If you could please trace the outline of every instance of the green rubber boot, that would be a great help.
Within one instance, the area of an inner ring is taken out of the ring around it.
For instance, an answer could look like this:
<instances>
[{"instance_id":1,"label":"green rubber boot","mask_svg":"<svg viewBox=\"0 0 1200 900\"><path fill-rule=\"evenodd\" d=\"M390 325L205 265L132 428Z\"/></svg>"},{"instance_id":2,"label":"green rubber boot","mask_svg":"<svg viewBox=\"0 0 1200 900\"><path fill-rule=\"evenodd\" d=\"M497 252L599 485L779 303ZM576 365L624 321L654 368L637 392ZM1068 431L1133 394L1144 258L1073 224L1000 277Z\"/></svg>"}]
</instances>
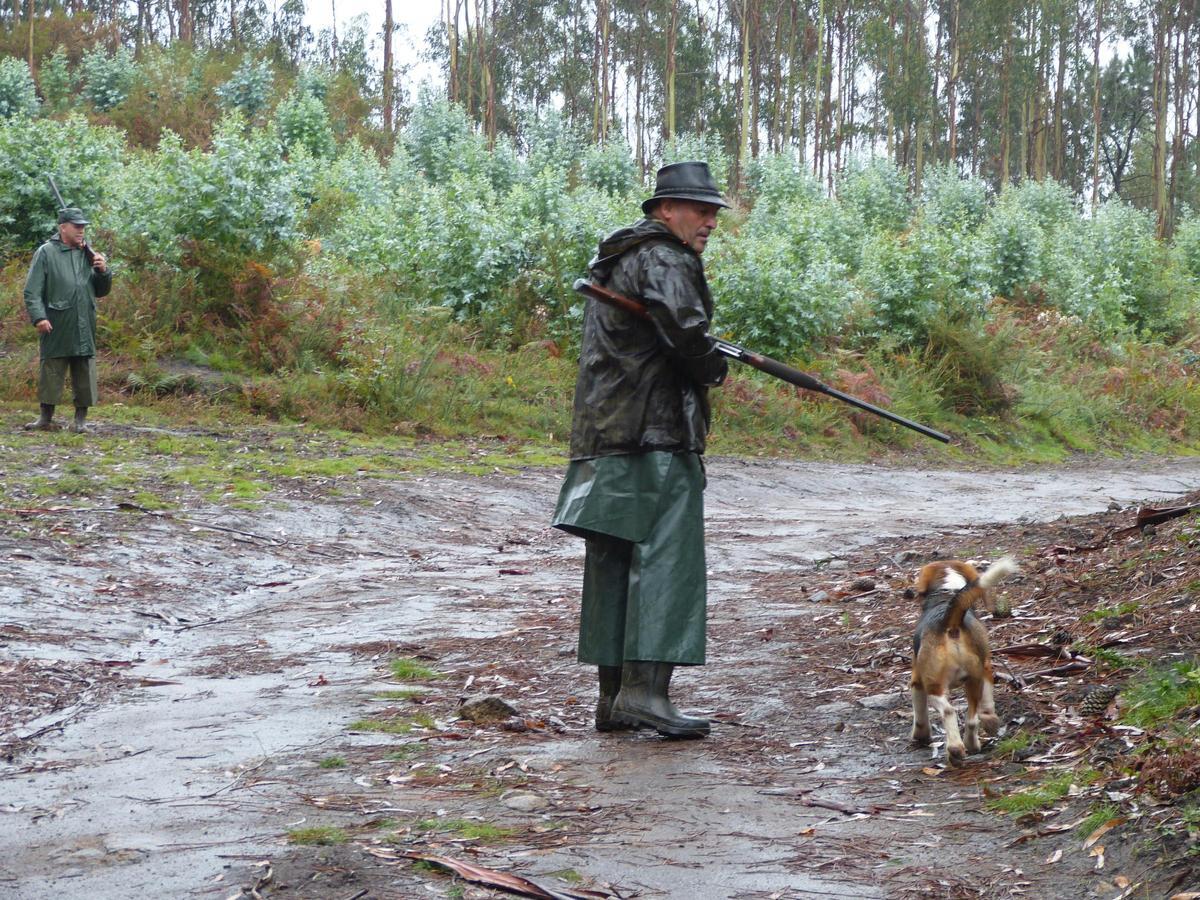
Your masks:
<instances>
[{"instance_id":1,"label":"green rubber boot","mask_svg":"<svg viewBox=\"0 0 1200 900\"><path fill-rule=\"evenodd\" d=\"M55 405L42 403L40 406L40 414L38 419L23 426L25 430L52 431L56 431L60 430L60 426L52 420L55 409Z\"/></svg>"},{"instance_id":2,"label":"green rubber boot","mask_svg":"<svg viewBox=\"0 0 1200 900\"><path fill-rule=\"evenodd\" d=\"M629 730L631 726L622 720L613 717L613 705L621 686L622 669L618 666L599 666L599 695L595 715L595 727L597 731L606 732L621 730Z\"/></svg>"},{"instance_id":3,"label":"green rubber boot","mask_svg":"<svg viewBox=\"0 0 1200 900\"><path fill-rule=\"evenodd\" d=\"M710 724L709 720L683 715L668 697L669 683L675 666L668 663L643 661L626 661L622 669L621 687L612 708L612 717L632 727L646 727L654 729L664 736L679 738L699 738L709 734Z\"/></svg>"}]
</instances>

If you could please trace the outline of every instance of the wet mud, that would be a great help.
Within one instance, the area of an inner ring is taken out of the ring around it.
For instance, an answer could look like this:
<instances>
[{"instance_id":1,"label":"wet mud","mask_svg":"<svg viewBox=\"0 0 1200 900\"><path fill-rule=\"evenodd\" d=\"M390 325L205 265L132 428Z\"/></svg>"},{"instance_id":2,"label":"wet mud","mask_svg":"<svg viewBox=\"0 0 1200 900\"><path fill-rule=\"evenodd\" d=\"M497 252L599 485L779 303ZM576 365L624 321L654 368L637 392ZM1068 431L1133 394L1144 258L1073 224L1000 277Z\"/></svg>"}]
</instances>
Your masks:
<instances>
[{"instance_id":1,"label":"wet mud","mask_svg":"<svg viewBox=\"0 0 1200 900\"><path fill-rule=\"evenodd\" d=\"M167 896L409 897L502 895L406 857L413 852L471 861L489 871L516 873L560 891L619 897L757 898L955 896L1074 898L1116 890L1085 853L1047 866L1044 847L1021 843L1016 825L984 808L978 768L946 770L933 749L911 750L903 661L884 657L867 676L826 678L824 670L847 672L855 647L821 644L820 622L853 614L868 623L873 603L902 603L893 584L865 587L854 606L820 588L831 575L883 558L897 579L916 570L887 543L917 535L951 549L985 526L1035 523L1177 497L1200 483L1200 460L1116 462L1024 472L975 472L714 458L709 464L710 664L678 674L674 691L680 706L715 718L709 740L672 743L645 732L600 734L591 728L595 673L573 662L582 544L545 526L561 473L547 469L478 477L435 475L388 481L356 479L335 493L277 494L253 510L212 504L163 515L127 506L29 511L22 539L0 539L0 894L24 898ZM493 725L463 722L456 711L464 697L499 695L520 713ZM433 672L400 678L390 664L402 657ZM1002 687L997 694L1002 717L1020 712Z\"/></svg>"}]
</instances>

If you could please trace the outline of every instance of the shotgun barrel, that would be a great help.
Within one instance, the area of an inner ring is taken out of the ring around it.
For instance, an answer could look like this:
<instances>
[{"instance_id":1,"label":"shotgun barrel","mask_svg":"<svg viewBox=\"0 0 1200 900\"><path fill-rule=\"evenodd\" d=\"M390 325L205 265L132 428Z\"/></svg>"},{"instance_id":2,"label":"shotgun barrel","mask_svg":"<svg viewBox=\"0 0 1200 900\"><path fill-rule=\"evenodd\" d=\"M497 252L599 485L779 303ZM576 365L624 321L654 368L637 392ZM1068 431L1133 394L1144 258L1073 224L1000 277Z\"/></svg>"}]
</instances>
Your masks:
<instances>
[{"instance_id":1,"label":"shotgun barrel","mask_svg":"<svg viewBox=\"0 0 1200 900\"><path fill-rule=\"evenodd\" d=\"M950 443L950 436L870 403L830 387L811 375L758 353L720 339L711 338L714 349L726 356L737 360L795 386L826 395L915 431L925 436L943 443ZM578 279L574 284L574 289L588 297L621 309L639 318L650 319L650 314L646 306L639 301L625 296L584 279Z\"/></svg>"}]
</instances>

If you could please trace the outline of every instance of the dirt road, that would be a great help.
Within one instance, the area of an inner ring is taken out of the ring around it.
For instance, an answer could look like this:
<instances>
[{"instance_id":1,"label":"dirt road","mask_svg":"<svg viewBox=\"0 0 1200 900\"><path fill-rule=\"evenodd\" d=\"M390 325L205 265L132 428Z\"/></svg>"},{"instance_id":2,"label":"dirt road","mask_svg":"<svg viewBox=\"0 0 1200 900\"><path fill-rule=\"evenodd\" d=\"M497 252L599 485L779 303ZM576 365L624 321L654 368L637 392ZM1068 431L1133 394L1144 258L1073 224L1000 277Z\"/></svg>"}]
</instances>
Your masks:
<instances>
[{"instance_id":1,"label":"dirt road","mask_svg":"<svg viewBox=\"0 0 1200 900\"><path fill-rule=\"evenodd\" d=\"M120 492L8 510L17 527L0 539L0 711L0 895L25 898L238 896L347 897L494 896L399 856L414 849L523 875L556 890L689 898L964 896L1082 897L1105 882L1085 854L1046 867L1044 847L1010 846L1016 827L982 808L976 771L942 772L928 753L908 749L903 665L891 660L866 677L825 687L819 671L847 666L844 648L822 647L819 623L871 617L873 603L897 601L882 580L860 599L829 598L814 588L822 575L854 568L882 539L932 534L948 548L978 525L1044 520L1179 495L1200 483L1200 460L1108 463L1036 472L981 473L716 459L709 464L710 664L677 677L679 705L717 717L713 736L702 742L666 742L649 735L601 735L590 729L593 675L572 660L582 546L546 527L559 472L280 481L256 504L202 503L164 513L120 506ZM462 698L479 692L501 696L520 711L502 726L465 724L455 712ZM416 660L437 673L397 678L397 658ZM910 560L886 558L896 585L916 567ZM82 444L58 446L66 465Z\"/></svg>"}]
</instances>

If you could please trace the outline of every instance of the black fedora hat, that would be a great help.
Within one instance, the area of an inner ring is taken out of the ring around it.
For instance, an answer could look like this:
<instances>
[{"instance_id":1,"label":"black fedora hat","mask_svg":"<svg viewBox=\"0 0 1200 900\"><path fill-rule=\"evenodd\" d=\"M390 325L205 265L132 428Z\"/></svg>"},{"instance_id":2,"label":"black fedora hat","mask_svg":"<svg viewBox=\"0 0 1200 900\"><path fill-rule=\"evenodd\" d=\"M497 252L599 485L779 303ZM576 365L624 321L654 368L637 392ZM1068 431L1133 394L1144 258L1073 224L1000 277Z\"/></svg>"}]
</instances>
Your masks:
<instances>
[{"instance_id":1,"label":"black fedora hat","mask_svg":"<svg viewBox=\"0 0 1200 900\"><path fill-rule=\"evenodd\" d=\"M707 163L698 161L689 161L670 164L659 169L656 176L656 188L654 194L642 204L643 212L648 215L655 204L661 200L670 198L688 200L716 205L725 208L730 208L730 204L723 198L709 170Z\"/></svg>"}]
</instances>

